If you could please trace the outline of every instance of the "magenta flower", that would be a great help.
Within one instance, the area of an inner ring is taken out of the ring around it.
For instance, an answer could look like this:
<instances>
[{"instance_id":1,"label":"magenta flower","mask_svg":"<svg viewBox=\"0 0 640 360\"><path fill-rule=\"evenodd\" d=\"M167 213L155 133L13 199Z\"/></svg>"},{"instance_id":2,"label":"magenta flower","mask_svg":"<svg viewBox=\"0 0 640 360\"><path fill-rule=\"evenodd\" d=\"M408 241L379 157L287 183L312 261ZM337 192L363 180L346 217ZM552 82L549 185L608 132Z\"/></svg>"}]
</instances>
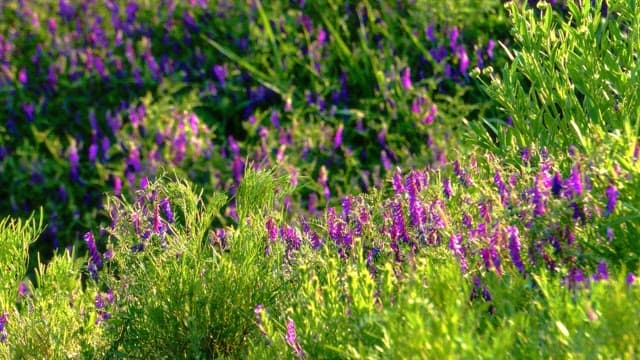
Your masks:
<instances>
[{"instance_id":1,"label":"magenta flower","mask_svg":"<svg viewBox=\"0 0 640 360\"><path fill-rule=\"evenodd\" d=\"M267 231L268 237L270 241L275 242L277 239L278 232L278 228L273 218L270 217L266 222L265 225Z\"/></svg>"},{"instance_id":2,"label":"magenta flower","mask_svg":"<svg viewBox=\"0 0 640 360\"><path fill-rule=\"evenodd\" d=\"M433 104L430 109L428 113L425 118L424 117L423 123L428 124L432 124L436 116L437 112L437 105L435 104Z\"/></svg>"},{"instance_id":3,"label":"magenta flower","mask_svg":"<svg viewBox=\"0 0 640 360\"><path fill-rule=\"evenodd\" d=\"M467 52L464 46L459 46L457 49L456 54L458 58L459 62L459 71L464 75L466 75L470 62Z\"/></svg>"},{"instance_id":4,"label":"magenta flower","mask_svg":"<svg viewBox=\"0 0 640 360\"><path fill-rule=\"evenodd\" d=\"M402 73L401 78L402 86L406 89L408 90L412 88L412 84L410 76L411 70L408 66Z\"/></svg>"},{"instance_id":5,"label":"magenta flower","mask_svg":"<svg viewBox=\"0 0 640 360\"><path fill-rule=\"evenodd\" d=\"M18 80L20 84L24 85L27 83L28 79L27 72L25 68L24 67L20 69L18 75Z\"/></svg>"}]
</instances>

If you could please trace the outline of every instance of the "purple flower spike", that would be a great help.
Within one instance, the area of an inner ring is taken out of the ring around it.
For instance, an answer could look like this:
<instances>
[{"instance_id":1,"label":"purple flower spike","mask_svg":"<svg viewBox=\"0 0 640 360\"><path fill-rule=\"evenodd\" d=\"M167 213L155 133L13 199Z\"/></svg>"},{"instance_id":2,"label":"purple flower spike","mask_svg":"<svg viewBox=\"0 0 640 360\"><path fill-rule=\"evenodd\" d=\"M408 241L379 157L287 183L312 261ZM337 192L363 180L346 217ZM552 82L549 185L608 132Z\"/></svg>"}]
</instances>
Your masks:
<instances>
[{"instance_id":1,"label":"purple flower spike","mask_svg":"<svg viewBox=\"0 0 640 360\"><path fill-rule=\"evenodd\" d=\"M444 195L448 198L451 198L452 194L451 182L449 178L445 178L442 182L443 186L443 191Z\"/></svg>"},{"instance_id":2,"label":"purple flower spike","mask_svg":"<svg viewBox=\"0 0 640 360\"><path fill-rule=\"evenodd\" d=\"M608 272L607 265L605 261L603 261L598 264L596 274L593 275L593 279L597 281L600 280L607 280L608 278Z\"/></svg>"},{"instance_id":3,"label":"purple flower spike","mask_svg":"<svg viewBox=\"0 0 640 360\"><path fill-rule=\"evenodd\" d=\"M90 262L93 262L97 267L101 267L102 265L102 260L101 255L97 249L94 236L91 232L87 232L83 237L86 243L89 250L90 256Z\"/></svg>"},{"instance_id":4,"label":"purple flower spike","mask_svg":"<svg viewBox=\"0 0 640 360\"><path fill-rule=\"evenodd\" d=\"M227 71L226 66L222 65L215 65L213 68L214 73L220 85L223 89L226 85L226 80L228 72Z\"/></svg>"},{"instance_id":5,"label":"purple flower spike","mask_svg":"<svg viewBox=\"0 0 640 360\"><path fill-rule=\"evenodd\" d=\"M558 197L560 196L563 185L563 180L561 175L557 172L556 171L552 179L551 191L554 196Z\"/></svg>"},{"instance_id":6,"label":"purple flower spike","mask_svg":"<svg viewBox=\"0 0 640 360\"><path fill-rule=\"evenodd\" d=\"M400 239L407 244L410 240L409 236L407 232L404 219L404 215L401 203L398 201L392 204L393 225L391 230L394 240Z\"/></svg>"},{"instance_id":7,"label":"purple flower spike","mask_svg":"<svg viewBox=\"0 0 640 360\"><path fill-rule=\"evenodd\" d=\"M403 184L401 170L397 168L392 180L392 183L394 191L396 195L402 195L405 191L404 185Z\"/></svg>"},{"instance_id":8,"label":"purple flower spike","mask_svg":"<svg viewBox=\"0 0 640 360\"><path fill-rule=\"evenodd\" d=\"M583 185L581 172L580 168L577 163L572 169L568 182L569 187L573 194L578 196L582 195L583 191Z\"/></svg>"},{"instance_id":9,"label":"purple flower spike","mask_svg":"<svg viewBox=\"0 0 640 360\"><path fill-rule=\"evenodd\" d=\"M436 116L437 112L437 105L435 104L433 104L430 109L429 112L423 121L426 124L432 124Z\"/></svg>"},{"instance_id":10,"label":"purple flower spike","mask_svg":"<svg viewBox=\"0 0 640 360\"><path fill-rule=\"evenodd\" d=\"M459 32L458 28L454 26L450 31L449 34L450 46L452 50L455 50L457 46L457 41L459 36Z\"/></svg>"},{"instance_id":11,"label":"purple flower spike","mask_svg":"<svg viewBox=\"0 0 640 360\"><path fill-rule=\"evenodd\" d=\"M464 249L462 245L462 236L457 234L453 234L450 239L449 245L449 249L451 249L454 255L458 257L460 262L462 273L466 273L468 269L468 265Z\"/></svg>"},{"instance_id":12,"label":"purple flower spike","mask_svg":"<svg viewBox=\"0 0 640 360\"><path fill-rule=\"evenodd\" d=\"M425 35L428 40L434 42L432 41L436 41L436 37L434 31L434 26L432 25L428 25L425 29Z\"/></svg>"},{"instance_id":13,"label":"purple flower spike","mask_svg":"<svg viewBox=\"0 0 640 360\"><path fill-rule=\"evenodd\" d=\"M392 166L391 160L389 158L386 151L385 150L381 150L381 154L380 158L383 166L386 171L390 170Z\"/></svg>"},{"instance_id":14,"label":"purple flower spike","mask_svg":"<svg viewBox=\"0 0 640 360\"><path fill-rule=\"evenodd\" d=\"M8 335L6 330L6 326L8 322L8 314L4 311L0 316L0 339L1 343L6 341Z\"/></svg>"},{"instance_id":15,"label":"purple flower spike","mask_svg":"<svg viewBox=\"0 0 640 360\"><path fill-rule=\"evenodd\" d=\"M265 226L267 230L268 236L268 237L270 241L274 242L277 240L278 230L277 226L273 218L270 218L266 221Z\"/></svg>"},{"instance_id":16,"label":"purple flower spike","mask_svg":"<svg viewBox=\"0 0 640 360\"><path fill-rule=\"evenodd\" d=\"M606 189L607 203L605 215L607 216L611 214L612 214L615 209L619 193L615 186L611 185Z\"/></svg>"},{"instance_id":17,"label":"purple flower spike","mask_svg":"<svg viewBox=\"0 0 640 360\"><path fill-rule=\"evenodd\" d=\"M168 197L164 197L160 202L160 206L166 218L166 219L169 223L173 223L175 220L174 215L171 208L170 202Z\"/></svg>"},{"instance_id":18,"label":"purple flower spike","mask_svg":"<svg viewBox=\"0 0 640 360\"><path fill-rule=\"evenodd\" d=\"M514 226L508 226L506 230L509 237L509 245L510 255L514 264L520 273L524 273L524 265L522 261L520 253L521 247L518 228Z\"/></svg>"},{"instance_id":19,"label":"purple flower spike","mask_svg":"<svg viewBox=\"0 0 640 360\"><path fill-rule=\"evenodd\" d=\"M24 103L22 106L23 110L28 121L31 122L34 120L35 114L35 105L32 103Z\"/></svg>"},{"instance_id":20,"label":"purple flower spike","mask_svg":"<svg viewBox=\"0 0 640 360\"><path fill-rule=\"evenodd\" d=\"M467 75L467 73L470 62L467 52L464 46L459 46L457 49L456 53L459 60L459 70L461 74Z\"/></svg>"},{"instance_id":21,"label":"purple flower spike","mask_svg":"<svg viewBox=\"0 0 640 360\"><path fill-rule=\"evenodd\" d=\"M279 114L276 110L272 111L271 117L270 119L272 124L274 128L279 129L280 127Z\"/></svg>"},{"instance_id":22,"label":"purple flower spike","mask_svg":"<svg viewBox=\"0 0 640 360\"><path fill-rule=\"evenodd\" d=\"M295 324L292 319L288 319L287 324L287 330L286 334L285 339L288 345L293 349L299 359L304 357L304 352L301 347L298 341L296 333Z\"/></svg>"},{"instance_id":23,"label":"purple flower spike","mask_svg":"<svg viewBox=\"0 0 640 360\"><path fill-rule=\"evenodd\" d=\"M626 277L626 284L629 286L633 285L636 281L636 276L631 272L630 271Z\"/></svg>"},{"instance_id":24,"label":"purple flower spike","mask_svg":"<svg viewBox=\"0 0 640 360\"><path fill-rule=\"evenodd\" d=\"M68 152L68 160L70 164L70 176L73 181L77 181L79 178L79 158L76 145L74 141L70 146Z\"/></svg>"}]
</instances>

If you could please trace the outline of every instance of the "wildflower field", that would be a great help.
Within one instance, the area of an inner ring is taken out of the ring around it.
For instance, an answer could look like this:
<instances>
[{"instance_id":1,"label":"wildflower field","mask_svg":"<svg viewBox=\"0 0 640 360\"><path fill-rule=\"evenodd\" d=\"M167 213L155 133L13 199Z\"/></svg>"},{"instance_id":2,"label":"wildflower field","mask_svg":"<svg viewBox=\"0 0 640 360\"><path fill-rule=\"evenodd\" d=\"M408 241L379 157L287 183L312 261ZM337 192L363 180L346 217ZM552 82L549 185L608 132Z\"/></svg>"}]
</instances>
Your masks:
<instances>
[{"instance_id":1,"label":"wildflower field","mask_svg":"<svg viewBox=\"0 0 640 360\"><path fill-rule=\"evenodd\" d=\"M0 359L441 359L640 358L640 184L640 2L633 0L263 0L0 0L0 247Z\"/></svg>"}]
</instances>

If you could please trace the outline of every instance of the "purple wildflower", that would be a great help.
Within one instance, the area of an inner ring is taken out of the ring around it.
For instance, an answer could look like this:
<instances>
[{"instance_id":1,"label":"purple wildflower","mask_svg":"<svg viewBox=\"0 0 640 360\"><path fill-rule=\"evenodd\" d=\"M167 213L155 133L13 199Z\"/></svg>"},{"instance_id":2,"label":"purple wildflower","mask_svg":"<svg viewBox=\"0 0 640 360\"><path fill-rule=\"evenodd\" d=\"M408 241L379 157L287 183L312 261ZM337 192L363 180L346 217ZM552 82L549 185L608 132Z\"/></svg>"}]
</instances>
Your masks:
<instances>
[{"instance_id":1,"label":"purple wildflower","mask_svg":"<svg viewBox=\"0 0 640 360\"><path fill-rule=\"evenodd\" d=\"M403 211L401 203L398 201L391 204L392 212L393 224L391 230L392 238L395 240L400 239L407 244L410 240L410 239L406 229Z\"/></svg>"},{"instance_id":2,"label":"purple wildflower","mask_svg":"<svg viewBox=\"0 0 640 360\"><path fill-rule=\"evenodd\" d=\"M267 230L269 240L273 242L277 241L277 237L278 231L277 226L273 218L270 217L267 221L266 220L265 226Z\"/></svg>"},{"instance_id":3,"label":"purple wildflower","mask_svg":"<svg viewBox=\"0 0 640 360\"><path fill-rule=\"evenodd\" d=\"M433 42L437 40L436 39L434 31L434 26L432 25L428 25L425 29L425 35L427 39L428 40Z\"/></svg>"},{"instance_id":4,"label":"purple wildflower","mask_svg":"<svg viewBox=\"0 0 640 360\"><path fill-rule=\"evenodd\" d=\"M490 39L487 44L487 47L486 52L489 59L493 59L494 55L495 41L492 39Z\"/></svg>"},{"instance_id":5,"label":"purple wildflower","mask_svg":"<svg viewBox=\"0 0 640 360\"><path fill-rule=\"evenodd\" d=\"M459 69L460 73L465 75L466 77L467 72L470 62L467 52L464 46L459 46L457 49L456 54L459 60Z\"/></svg>"},{"instance_id":6,"label":"purple wildflower","mask_svg":"<svg viewBox=\"0 0 640 360\"><path fill-rule=\"evenodd\" d=\"M533 188L533 194L532 201L534 205L534 208L533 215L537 217L538 216L542 216L545 212L546 211L545 206L545 202L544 195L540 188L540 186L537 180Z\"/></svg>"},{"instance_id":7,"label":"purple wildflower","mask_svg":"<svg viewBox=\"0 0 640 360\"><path fill-rule=\"evenodd\" d=\"M7 338L8 335L6 330L6 326L8 322L8 313L4 312L0 315L0 340L1 342L5 342Z\"/></svg>"},{"instance_id":8,"label":"purple wildflower","mask_svg":"<svg viewBox=\"0 0 640 360\"><path fill-rule=\"evenodd\" d=\"M554 196L558 197L560 196L563 185L563 180L561 175L556 171L552 179L551 191Z\"/></svg>"},{"instance_id":9,"label":"purple wildflower","mask_svg":"<svg viewBox=\"0 0 640 360\"><path fill-rule=\"evenodd\" d=\"M89 160L91 163L95 163L97 156L98 150L98 146L96 143L92 143L89 147L88 152L88 156Z\"/></svg>"},{"instance_id":10,"label":"purple wildflower","mask_svg":"<svg viewBox=\"0 0 640 360\"><path fill-rule=\"evenodd\" d=\"M472 218L471 217L468 213L464 212L462 218L462 222L461 220L462 225L469 229L471 229L473 226Z\"/></svg>"},{"instance_id":11,"label":"purple wildflower","mask_svg":"<svg viewBox=\"0 0 640 360\"><path fill-rule=\"evenodd\" d=\"M319 235L314 231L311 231L309 236L311 241L311 245L314 250L315 250L319 249L322 245L323 243L323 239L321 239Z\"/></svg>"},{"instance_id":12,"label":"purple wildflower","mask_svg":"<svg viewBox=\"0 0 640 360\"><path fill-rule=\"evenodd\" d=\"M274 128L278 129L280 128L279 113L279 112L274 110L273 112L272 110L271 119L270 117L271 122L274 127Z\"/></svg>"},{"instance_id":13,"label":"purple wildflower","mask_svg":"<svg viewBox=\"0 0 640 360\"><path fill-rule=\"evenodd\" d=\"M462 236L458 234L453 234L450 239L449 245L449 249L451 249L454 255L458 257L460 262L462 273L466 273L468 269L468 265L464 249L462 245Z\"/></svg>"},{"instance_id":14,"label":"purple wildflower","mask_svg":"<svg viewBox=\"0 0 640 360\"><path fill-rule=\"evenodd\" d=\"M226 66L227 65L216 65L213 67L213 71L220 85L223 89L226 85L226 80L228 72Z\"/></svg>"},{"instance_id":15,"label":"purple wildflower","mask_svg":"<svg viewBox=\"0 0 640 360\"><path fill-rule=\"evenodd\" d=\"M449 43L452 50L455 50L457 46L457 41L459 36L459 32L458 28L454 26L450 31L449 34Z\"/></svg>"},{"instance_id":16,"label":"purple wildflower","mask_svg":"<svg viewBox=\"0 0 640 360\"><path fill-rule=\"evenodd\" d=\"M606 232L607 239L611 242L612 241L613 241L615 236L614 231L611 227L607 227Z\"/></svg>"},{"instance_id":17,"label":"purple wildflower","mask_svg":"<svg viewBox=\"0 0 640 360\"><path fill-rule=\"evenodd\" d=\"M94 263L97 267L101 267L102 265L102 260L101 255L97 249L95 239L92 233L91 232L87 232L83 237L84 240L87 244L88 250L89 248L90 258L91 256L90 261Z\"/></svg>"},{"instance_id":18,"label":"purple wildflower","mask_svg":"<svg viewBox=\"0 0 640 360\"><path fill-rule=\"evenodd\" d=\"M113 248L109 248L103 255L103 258L107 261L111 261L114 257L114 250Z\"/></svg>"},{"instance_id":19,"label":"purple wildflower","mask_svg":"<svg viewBox=\"0 0 640 360\"><path fill-rule=\"evenodd\" d=\"M126 21L128 25L132 25L135 22L136 18L136 14L139 8L138 4L134 1L130 1L127 5L125 9L126 17Z\"/></svg>"},{"instance_id":20,"label":"purple wildflower","mask_svg":"<svg viewBox=\"0 0 640 360\"><path fill-rule=\"evenodd\" d=\"M452 194L451 182L449 178L446 178L442 180L443 190L444 195L448 198L451 198Z\"/></svg>"},{"instance_id":21,"label":"purple wildflower","mask_svg":"<svg viewBox=\"0 0 640 360\"><path fill-rule=\"evenodd\" d=\"M615 209L619 193L615 186L611 185L606 189L607 203L605 215L609 215L612 214Z\"/></svg>"},{"instance_id":22,"label":"purple wildflower","mask_svg":"<svg viewBox=\"0 0 640 360\"><path fill-rule=\"evenodd\" d=\"M164 197L160 202L160 206L166 218L169 223L173 223L175 220L168 197Z\"/></svg>"},{"instance_id":23,"label":"purple wildflower","mask_svg":"<svg viewBox=\"0 0 640 360\"><path fill-rule=\"evenodd\" d=\"M565 278L563 282L565 284L572 290L577 288L577 286L585 282L587 279L584 274L584 272L580 269L575 267L570 269L568 274Z\"/></svg>"},{"instance_id":24,"label":"purple wildflower","mask_svg":"<svg viewBox=\"0 0 640 360\"><path fill-rule=\"evenodd\" d=\"M592 276L593 280L597 281L600 280L607 280L608 278L608 273L607 264L604 260L597 265L597 269L596 273Z\"/></svg>"},{"instance_id":25,"label":"purple wildflower","mask_svg":"<svg viewBox=\"0 0 640 360\"><path fill-rule=\"evenodd\" d=\"M626 284L629 286L634 284L636 280L636 276L631 272L630 271L626 277Z\"/></svg>"},{"instance_id":26,"label":"purple wildflower","mask_svg":"<svg viewBox=\"0 0 640 360\"><path fill-rule=\"evenodd\" d=\"M68 158L70 165L71 169L70 170L70 176L73 181L74 181L78 180L79 176L79 169L78 171L79 163L79 158L76 145L75 142L72 142L69 148L68 153Z\"/></svg>"},{"instance_id":27,"label":"purple wildflower","mask_svg":"<svg viewBox=\"0 0 640 360\"><path fill-rule=\"evenodd\" d=\"M87 266L87 269L91 278L95 281L99 280L98 279L98 269L95 263L91 261L90 261Z\"/></svg>"},{"instance_id":28,"label":"purple wildflower","mask_svg":"<svg viewBox=\"0 0 640 360\"><path fill-rule=\"evenodd\" d=\"M510 255L514 264L520 273L524 273L525 269L524 270L524 265L522 261L520 252L521 248L521 245L519 237L519 232L517 227L513 226L508 226L506 230L509 237L509 245Z\"/></svg>"},{"instance_id":29,"label":"purple wildflower","mask_svg":"<svg viewBox=\"0 0 640 360\"><path fill-rule=\"evenodd\" d=\"M65 0L60 0L59 3L59 13L60 17L61 17L67 21L71 20L75 14L75 8Z\"/></svg>"},{"instance_id":30,"label":"purple wildflower","mask_svg":"<svg viewBox=\"0 0 640 360\"><path fill-rule=\"evenodd\" d=\"M25 282L21 282L19 285L18 290L18 296L20 297L24 297L29 295L29 290L28 286Z\"/></svg>"},{"instance_id":31,"label":"purple wildflower","mask_svg":"<svg viewBox=\"0 0 640 360\"><path fill-rule=\"evenodd\" d=\"M578 196L582 195L583 191L583 185L581 172L580 168L578 164L577 164L572 167L570 175L568 179L568 185L573 194Z\"/></svg>"},{"instance_id":32,"label":"purple wildflower","mask_svg":"<svg viewBox=\"0 0 640 360\"><path fill-rule=\"evenodd\" d=\"M497 170L496 169L494 176L494 183L497 187L500 195L503 196L506 192L506 185L503 180L499 171Z\"/></svg>"},{"instance_id":33,"label":"purple wildflower","mask_svg":"<svg viewBox=\"0 0 640 360\"><path fill-rule=\"evenodd\" d=\"M35 114L35 105L32 103L24 103L22 106L22 108L28 121L31 122L34 120Z\"/></svg>"},{"instance_id":34,"label":"purple wildflower","mask_svg":"<svg viewBox=\"0 0 640 360\"><path fill-rule=\"evenodd\" d=\"M346 196L341 200L342 210L342 218L347 222L349 218L351 213L352 204L352 200L350 196Z\"/></svg>"},{"instance_id":35,"label":"purple wildflower","mask_svg":"<svg viewBox=\"0 0 640 360\"><path fill-rule=\"evenodd\" d=\"M423 121L423 123L428 124L432 124L434 120L437 113L437 105L435 104L433 104L430 109L428 114L426 116Z\"/></svg>"},{"instance_id":36,"label":"purple wildflower","mask_svg":"<svg viewBox=\"0 0 640 360\"><path fill-rule=\"evenodd\" d=\"M299 359L304 357L304 352L301 347L298 341L296 333L295 324L293 320L289 318L287 322L287 330L286 334L285 339L288 345L293 349Z\"/></svg>"},{"instance_id":37,"label":"purple wildflower","mask_svg":"<svg viewBox=\"0 0 640 360\"><path fill-rule=\"evenodd\" d=\"M25 68L24 67L20 69L18 75L18 81L23 85L25 85L27 83L28 79L27 73Z\"/></svg>"},{"instance_id":38,"label":"purple wildflower","mask_svg":"<svg viewBox=\"0 0 640 360\"><path fill-rule=\"evenodd\" d=\"M398 167L392 179L392 183L394 191L396 195L400 195L404 193L405 189L403 184L401 171Z\"/></svg>"},{"instance_id":39,"label":"purple wildflower","mask_svg":"<svg viewBox=\"0 0 640 360\"><path fill-rule=\"evenodd\" d=\"M339 148L342 144L343 139L343 135L344 125L341 123L336 131L336 133L334 139L334 147L335 149Z\"/></svg>"},{"instance_id":40,"label":"purple wildflower","mask_svg":"<svg viewBox=\"0 0 640 360\"><path fill-rule=\"evenodd\" d=\"M411 70L408 66L402 73L401 79L402 85L404 88L408 90L412 88L412 84L410 76Z\"/></svg>"}]
</instances>

